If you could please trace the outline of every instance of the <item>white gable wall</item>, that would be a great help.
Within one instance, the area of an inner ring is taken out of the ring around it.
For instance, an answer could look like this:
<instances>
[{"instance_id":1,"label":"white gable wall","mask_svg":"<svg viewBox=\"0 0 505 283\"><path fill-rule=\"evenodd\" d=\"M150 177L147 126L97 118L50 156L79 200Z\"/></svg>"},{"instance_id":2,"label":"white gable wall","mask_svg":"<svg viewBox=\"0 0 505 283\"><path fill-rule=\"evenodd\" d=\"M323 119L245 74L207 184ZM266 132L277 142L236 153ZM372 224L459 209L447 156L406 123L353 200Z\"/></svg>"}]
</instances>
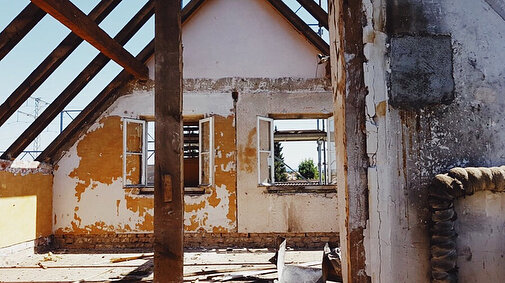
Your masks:
<instances>
[{"instance_id":1,"label":"white gable wall","mask_svg":"<svg viewBox=\"0 0 505 283\"><path fill-rule=\"evenodd\" d=\"M290 77L305 78L324 77L325 65L317 65L317 54L321 52L317 49L265 0L207 0L200 8L183 26L183 46L184 78L214 78L235 77L258 78L271 78ZM150 60L149 65L150 69L154 70L154 60Z\"/></svg>"}]
</instances>

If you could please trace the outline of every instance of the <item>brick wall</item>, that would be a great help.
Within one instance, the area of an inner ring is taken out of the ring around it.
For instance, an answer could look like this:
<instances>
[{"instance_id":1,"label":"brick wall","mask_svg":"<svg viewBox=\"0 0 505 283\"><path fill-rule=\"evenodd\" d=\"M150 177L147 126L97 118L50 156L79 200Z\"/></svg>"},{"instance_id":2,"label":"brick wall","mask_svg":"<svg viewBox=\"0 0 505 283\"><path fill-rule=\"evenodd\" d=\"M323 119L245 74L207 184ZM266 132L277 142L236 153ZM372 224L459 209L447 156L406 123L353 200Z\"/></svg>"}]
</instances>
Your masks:
<instances>
[{"instance_id":1,"label":"brick wall","mask_svg":"<svg viewBox=\"0 0 505 283\"><path fill-rule=\"evenodd\" d=\"M339 238L338 233L318 232L302 233L199 233L185 233L184 238L185 248L189 249L206 248L277 248L280 243L282 238L286 238L289 247L305 249L315 248L321 250L327 241L332 245L339 246ZM55 249L80 250L90 250L113 251L121 250L136 251L141 251L152 250L153 242L153 233L138 233L116 234L112 233L110 234L70 234L54 235L54 240L53 245Z\"/></svg>"}]
</instances>

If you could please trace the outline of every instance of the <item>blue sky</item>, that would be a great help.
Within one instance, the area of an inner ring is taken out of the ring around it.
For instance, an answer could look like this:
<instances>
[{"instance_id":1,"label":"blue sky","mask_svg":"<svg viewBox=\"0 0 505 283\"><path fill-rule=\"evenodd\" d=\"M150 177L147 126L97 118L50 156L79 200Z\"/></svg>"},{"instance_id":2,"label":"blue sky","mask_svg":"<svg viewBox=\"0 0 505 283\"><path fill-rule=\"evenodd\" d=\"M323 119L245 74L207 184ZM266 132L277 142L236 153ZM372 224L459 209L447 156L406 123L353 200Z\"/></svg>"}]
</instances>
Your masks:
<instances>
[{"instance_id":1,"label":"blue sky","mask_svg":"<svg viewBox=\"0 0 505 283\"><path fill-rule=\"evenodd\" d=\"M0 99L2 103L66 36L70 30L47 14L14 49L4 58L0 62ZM34 98L39 98L38 107L40 114L46 106L53 101L61 92L99 52L86 42L83 42L65 61L35 92L32 96L0 129L0 151L4 150L33 122L36 111L36 102ZM65 109L70 110L78 110L82 109L121 71L121 67L114 62L110 62L79 94ZM123 0L105 20L99 26L113 37L141 7L145 4L148 0ZM0 29L3 30L20 11L28 4L30 0L0 0ZM154 36L154 17L144 26L124 47L135 56ZM57 117L39 137L39 150L43 150L58 134L60 130L60 117ZM294 0L284 0L284 2L309 24L317 22ZM84 12L87 13L101 1L97 0L72 0L72 2ZM64 125L68 124L71 120L67 116L64 120ZM26 150L36 150L33 143ZM325 29L323 37L327 40L328 34ZM186 4L189 0L184 0L182 4ZM324 10L326 1L322 1Z\"/></svg>"}]
</instances>

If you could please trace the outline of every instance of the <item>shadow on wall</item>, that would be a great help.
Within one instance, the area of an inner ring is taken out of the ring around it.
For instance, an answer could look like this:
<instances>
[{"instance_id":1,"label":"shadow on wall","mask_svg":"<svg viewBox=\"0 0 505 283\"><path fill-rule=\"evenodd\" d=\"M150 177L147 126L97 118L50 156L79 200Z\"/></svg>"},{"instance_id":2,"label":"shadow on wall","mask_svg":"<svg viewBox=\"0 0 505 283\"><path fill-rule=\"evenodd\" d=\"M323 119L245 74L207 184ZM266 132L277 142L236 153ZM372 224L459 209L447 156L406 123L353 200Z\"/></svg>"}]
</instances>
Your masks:
<instances>
[{"instance_id":1,"label":"shadow on wall","mask_svg":"<svg viewBox=\"0 0 505 283\"><path fill-rule=\"evenodd\" d=\"M52 232L52 186L53 178L50 168L18 168L12 167L12 162L8 161L0 161L0 235L0 248L3 248L44 237L50 236Z\"/></svg>"}]
</instances>

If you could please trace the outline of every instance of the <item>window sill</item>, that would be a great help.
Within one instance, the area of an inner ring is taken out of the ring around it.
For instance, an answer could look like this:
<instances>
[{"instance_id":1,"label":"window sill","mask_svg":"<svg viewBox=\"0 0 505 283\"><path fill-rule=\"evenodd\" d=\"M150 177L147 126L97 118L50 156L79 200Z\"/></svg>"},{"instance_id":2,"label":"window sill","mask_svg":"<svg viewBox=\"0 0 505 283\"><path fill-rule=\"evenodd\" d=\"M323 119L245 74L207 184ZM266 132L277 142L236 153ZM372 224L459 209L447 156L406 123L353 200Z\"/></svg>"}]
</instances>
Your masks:
<instances>
[{"instance_id":1,"label":"window sill","mask_svg":"<svg viewBox=\"0 0 505 283\"><path fill-rule=\"evenodd\" d=\"M130 194L141 195L153 195L154 193L154 187L152 186L125 186L124 188L126 192ZM185 187L184 190L184 195L197 195L210 194L210 187L208 186L203 186L199 187Z\"/></svg>"},{"instance_id":2,"label":"window sill","mask_svg":"<svg viewBox=\"0 0 505 283\"><path fill-rule=\"evenodd\" d=\"M264 189L266 193L286 194L303 193L318 193L323 194L332 193L336 193L337 189L336 185L278 185L274 185L276 184L267 186L259 185L259 187Z\"/></svg>"}]
</instances>

